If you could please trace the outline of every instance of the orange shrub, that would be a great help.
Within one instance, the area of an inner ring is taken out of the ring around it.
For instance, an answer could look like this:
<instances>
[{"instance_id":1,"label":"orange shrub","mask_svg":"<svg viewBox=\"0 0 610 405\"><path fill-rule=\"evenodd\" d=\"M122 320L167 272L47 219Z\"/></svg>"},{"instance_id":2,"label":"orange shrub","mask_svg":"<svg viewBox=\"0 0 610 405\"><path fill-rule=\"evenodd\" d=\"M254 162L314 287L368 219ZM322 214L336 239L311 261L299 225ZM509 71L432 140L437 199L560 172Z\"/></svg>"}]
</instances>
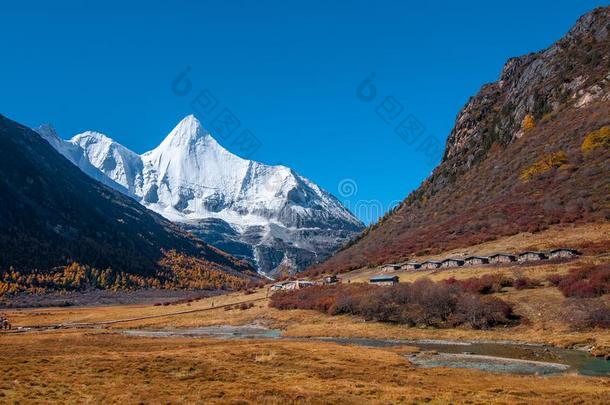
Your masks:
<instances>
[{"instance_id":1,"label":"orange shrub","mask_svg":"<svg viewBox=\"0 0 610 405\"><path fill-rule=\"evenodd\" d=\"M534 117L530 114L527 114L524 118L522 122L522 128L526 131L533 129L535 126L536 125Z\"/></svg>"},{"instance_id":2,"label":"orange shrub","mask_svg":"<svg viewBox=\"0 0 610 405\"><path fill-rule=\"evenodd\" d=\"M610 126L605 126L597 130L588 133L585 137L583 142L581 146L581 150L585 155L589 154L593 150L599 148L603 148L610 149Z\"/></svg>"},{"instance_id":3,"label":"orange shrub","mask_svg":"<svg viewBox=\"0 0 610 405\"><path fill-rule=\"evenodd\" d=\"M562 151L558 151L547 155L532 165L523 170L520 175L520 180L525 183L529 181L536 176L543 173L547 172L553 168L557 168L567 163L568 159L566 153Z\"/></svg>"}]
</instances>

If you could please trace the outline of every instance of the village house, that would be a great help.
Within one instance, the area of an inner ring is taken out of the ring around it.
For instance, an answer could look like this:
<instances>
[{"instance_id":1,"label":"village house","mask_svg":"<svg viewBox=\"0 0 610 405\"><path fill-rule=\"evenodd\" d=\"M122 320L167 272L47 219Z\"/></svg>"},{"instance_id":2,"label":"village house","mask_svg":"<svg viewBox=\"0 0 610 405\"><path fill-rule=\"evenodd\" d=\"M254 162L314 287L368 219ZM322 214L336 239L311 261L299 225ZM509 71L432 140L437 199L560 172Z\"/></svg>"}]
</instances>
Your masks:
<instances>
[{"instance_id":1,"label":"village house","mask_svg":"<svg viewBox=\"0 0 610 405\"><path fill-rule=\"evenodd\" d=\"M440 267L441 263L442 262L438 261L429 260L422 263L421 266L422 269L436 269Z\"/></svg>"},{"instance_id":2,"label":"village house","mask_svg":"<svg viewBox=\"0 0 610 405\"><path fill-rule=\"evenodd\" d=\"M448 258L441 261L440 267L444 268L448 268L455 267L463 266L464 262L464 260L452 258Z\"/></svg>"},{"instance_id":3,"label":"village house","mask_svg":"<svg viewBox=\"0 0 610 405\"><path fill-rule=\"evenodd\" d=\"M339 282L339 280L337 276L335 275L332 275L324 277L323 282L324 280L324 284L330 285L331 284L335 284Z\"/></svg>"},{"instance_id":4,"label":"village house","mask_svg":"<svg viewBox=\"0 0 610 405\"><path fill-rule=\"evenodd\" d=\"M520 262L537 261L547 259L547 257L544 252L534 251L527 251L520 253L518 256L518 261Z\"/></svg>"},{"instance_id":5,"label":"village house","mask_svg":"<svg viewBox=\"0 0 610 405\"><path fill-rule=\"evenodd\" d=\"M398 264L386 264L381 268L382 272L392 272L400 269L401 266Z\"/></svg>"},{"instance_id":6,"label":"village house","mask_svg":"<svg viewBox=\"0 0 610 405\"><path fill-rule=\"evenodd\" d=\"M303 288L309 287L318 284L312 281L302 280L289 280L291 281L286 281L279 283L274 284L270 287L270 291L284 291L297 290Z\"/></svg>"},{"instance_id":7,"label":"village house","mask_svg":"<svg viewBox=\"0 0 610 405\"><path fill-rule=\"evenodd\" d=\"M269 288L270 291L278 291L282 290L284 286L287 282L282 282L280 283L276 283L271 285Z\"/></svg>"},{"instance_id":8,"label":"village house","mask_svg":"<svg viewBox=\"0 0 610 405\"><path fill-rule=\"evenodd\" d=\"M497 253L490 256L489 257L489 262L492 263L508 263L517 261L517 257L515 255L506 253Z\"/></svg>"},{"instance_id":9,"label":"village house","mask_svg":"<svg viewBox=\"0 0 610 405\"><path fill-rule=\"evenodd\" d=\"M381 276L377 276L370 278L369 283L372 284L386 286L390 286L399 283L399 276L379 275Z\"/></svg>"},{"instance_id":10,"label":"village house","mask_svg":"<svg viewBox=\"0 0 610 405\"><path fill-rule=\"evenodd\" d=\"M558 248L551 250L547 256L551 259L568 258L572 258L581 254L578 250L569 248Z\"/></svg>"},{"instance_id":11,"label":"village house","mask_svg":"<svg viewBox=\"0 0 610 405\"><path fill-rule=\"evenodd\" d=\"M409 262L401 265L401 269L404 270L416 270L420 268L421 266L421 264L416 262Z\"/></svg>"},{"instance_id":12,"label":"village house","mask_svg":"<svg viewBox=\"0 0 610 405\"><path fill-rule=\"evenodd\" d=\"M490 262L489 257L481 256L469 256L464 259L464 264L467 265L473 266L474 265L480 265L487 264Z\"/></svg>"}]
</instances>

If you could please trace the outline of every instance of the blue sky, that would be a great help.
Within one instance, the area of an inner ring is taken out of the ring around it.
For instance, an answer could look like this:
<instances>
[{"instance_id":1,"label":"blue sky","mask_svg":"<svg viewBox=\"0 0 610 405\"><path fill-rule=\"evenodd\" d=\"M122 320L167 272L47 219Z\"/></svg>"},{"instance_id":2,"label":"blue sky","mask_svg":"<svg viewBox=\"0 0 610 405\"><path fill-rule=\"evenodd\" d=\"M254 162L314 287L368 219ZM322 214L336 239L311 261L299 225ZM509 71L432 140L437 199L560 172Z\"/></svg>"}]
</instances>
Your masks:
<instances>
[{"instance_id":1,"label":"blue sky","mask_svg":"<svg viewBox=\"0 0 610 405\"><path fill-rule=\"evenodd\" d=\"M435 142L442 147L460 108L484 83L496 80L506 58L542 49L561 37L580 15L603 3L588 1L516 1L500 4L484 1L439 2L435 3L396 1L178 1L158 3L105 1L93 6L80 1L30 2L6 2L0 15L0 43L2 47L0 113L30 126L51 121L64 139L88 129L101 131L139 153L154 148L182 117L194 112L209 128L218 114L226 109L241 122L235 133L215 135L228 149L266 163L288 165L336 195L367 222L404 197L427 177L441 156L438 147L430 148ZM215 109L193 108L193 100L203 92L215 99ZM417 126L411 126L412 145L397 135L394 128L404 120ZM239 134L247 128L260 144L259 148L240 147ZM190 88L172 86L177 76L187 71ZM357 88L372 73L375 93L371 101L370 87Z\"/></svg>"}]
</instances>

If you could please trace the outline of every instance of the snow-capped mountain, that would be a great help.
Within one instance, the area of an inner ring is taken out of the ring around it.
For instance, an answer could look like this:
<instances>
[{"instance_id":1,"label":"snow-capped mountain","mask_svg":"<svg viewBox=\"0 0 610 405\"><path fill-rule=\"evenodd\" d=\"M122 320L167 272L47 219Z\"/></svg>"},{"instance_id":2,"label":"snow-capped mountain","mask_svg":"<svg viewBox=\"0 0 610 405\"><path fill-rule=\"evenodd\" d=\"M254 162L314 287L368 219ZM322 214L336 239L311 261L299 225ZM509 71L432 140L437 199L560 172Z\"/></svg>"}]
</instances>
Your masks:
<instances>
[{"instance_id":1,"label":"snow-capped mountain","mask_svg":"<svg viewBox=\"0 0 610 405\"><path fill-rule=\"evenodd\" d=\"M86 173L99 180L100 174L116 188L133 197L144 205L198 235L205 241L239 257L249 259L262 273L273 274L282 270L297 271L329 254L361 230L363 225L332 195L286 166L271 166L238 157L225 149L205 130L194 116L190 115L183 119L157 148L140 155L126 148L101 133L88 131L77 135L69 141L62 141L48 126L36 129L49 143Z\"/></svg>"},{"instance_id":2,"label":"snow-capped mountain","mask_svg":"<svg viewBox=\"0 0 610 405\"><path fill-rule=\"evenodd\" d=\"M90 162L83 149L77 144L71 141L66 141L60 138L51 124L44 124L34 129L39 135L49 143L61 154L70 161L81 169L84 173L108 186L125 193L127 190L120 184L110 178Z\"/></svg>"}]
</instances>

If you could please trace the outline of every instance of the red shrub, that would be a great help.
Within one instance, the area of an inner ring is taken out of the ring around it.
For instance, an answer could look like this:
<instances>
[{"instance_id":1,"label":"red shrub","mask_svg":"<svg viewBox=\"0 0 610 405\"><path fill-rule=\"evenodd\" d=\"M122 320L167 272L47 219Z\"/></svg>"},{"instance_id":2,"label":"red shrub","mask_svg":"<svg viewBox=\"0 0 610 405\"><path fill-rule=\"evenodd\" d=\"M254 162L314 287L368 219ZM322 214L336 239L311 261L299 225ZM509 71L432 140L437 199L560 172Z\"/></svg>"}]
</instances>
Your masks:
<instances>
[{"instance_id":1,"label":"red shrub","mask_svg":"<svg viewBox=\"0 0 610 405\"><path fill-rule=\"evenodd\" d=\"M591 298L610 293L610 263L598 265L587 265L579 268L571 269L567 275L563 276L554 276L553 280L562 293L567 297L586 298Z\"/></svg>"},{"instance_id":2,"label":"red shrub","mask_svg":"<svg viewBox=\"0 0 610 405\"><path fill-rule=\"evenodd\" d=\"M487 297L483 298L472 294L464 294L459 299L457 305L457 309L453 318L456 325L465 324L474 329L485 329L496 325L509 323L513 315L511 306L505 302L497 298L491 297Z\"/></svg>"},{"instance_id":3,"label":"red shrub","mask_svg":"<svg viewBox=\"0 0 610 405\"><path fill-rule=\"evenodd\" d=\"M515 279L512 284L515 289L520 290L524 289L533 288L540 286L540 282L538 280L532 279L525 277L520 277L516 279Z\"/></svg>"},{"instance_id":4,"label":"red shrub","mask_svg":"<svg viewBox=\"0 0 610 405\"><path fill-rule=\"evenodd\" d=\"M270 306L280 309L313 309L333 315L343 314L358 315L368 320L406 324L445 327L464 324L474 328L484 328L512 322L515 318L512 312L512 307L499 299L493 298L484 299L466 292L450 281L435 283L427 279L420 279L413 283L403 283L389 287L383 287L364 284L356 284L325 286L316 286L305 289L286 292L278 292L272 296Z\"/></svg>"},{"instance_id":5,"label":"red shrub","mask_svg":"<svg viewBox=\"0 0 610 405\"><path fill-rule=\"evenodd\" d=\"M561 281L563 280L563 276L559 274L552 274L547 277L547 281L549 281L552 285L557 286L558 286Z\"/></svg>"},{"instance_id":6,"label":"red shrub","mask_svg":"<svg viewBox=\"0 0 610 405\"><path fill-rule=\"evenodd\" d=\"M480 277L469 278L461 280L457 280L453 277L443 281L449 285L453 285L457 286L463 290L471 293L480 294L490 294L500 292L503 287L511 286L513 281L498 274L494 274L492 275L484 275Z\"/></svg>"}]
</instances>

